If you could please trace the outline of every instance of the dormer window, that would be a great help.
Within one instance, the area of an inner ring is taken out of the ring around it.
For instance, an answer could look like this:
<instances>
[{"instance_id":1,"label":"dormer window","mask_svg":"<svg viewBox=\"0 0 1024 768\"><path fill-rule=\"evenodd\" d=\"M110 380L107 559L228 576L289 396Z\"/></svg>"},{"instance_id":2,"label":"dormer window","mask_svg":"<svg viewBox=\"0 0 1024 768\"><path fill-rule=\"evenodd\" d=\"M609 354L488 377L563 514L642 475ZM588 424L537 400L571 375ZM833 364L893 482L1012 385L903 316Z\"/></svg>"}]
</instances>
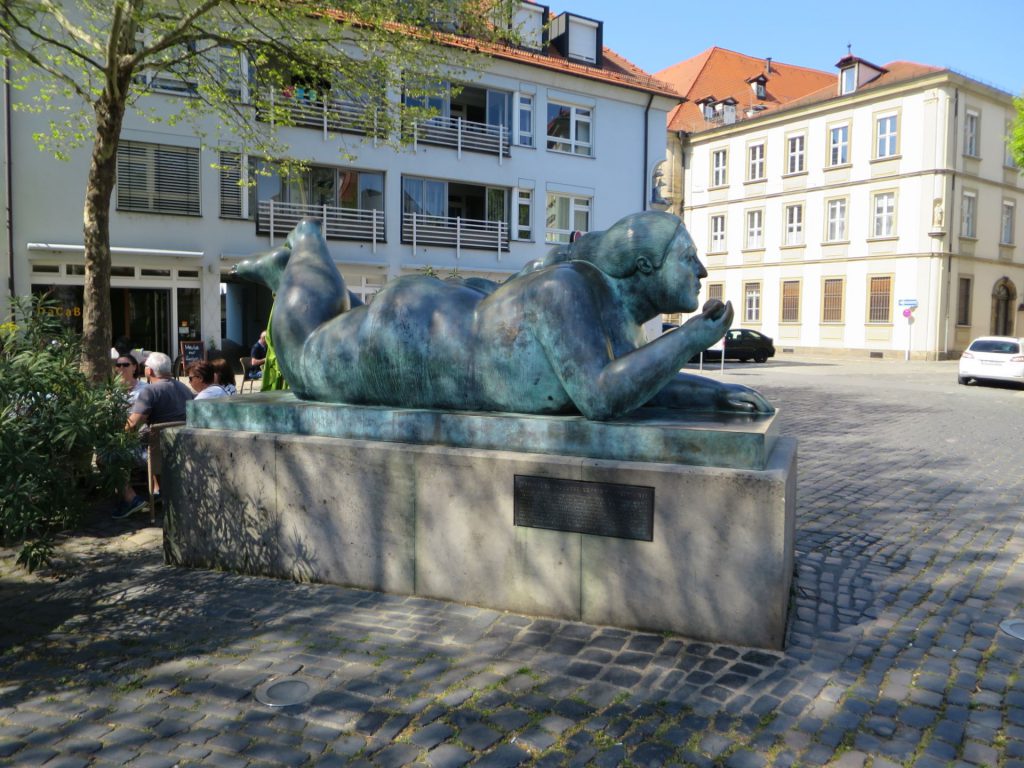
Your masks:
<instances>
[{"instance_id":1,"label":"dormer window","mask_svg":"<svg viewBox=\"0 0 1024 768\"><path fill-rule=\"evenodd\" d=\"M856 91L856 65L841 69L840 76L840 94L847 94Z\"/></svg>"},{"instance_id":2,"label":"dormer window","mask_svg":"<svg viewBox=\"0 0 1024 768\"><path fill-rule=\"evenodd\" d=\"M764 99L766 96L765 82L758 80L753 83L753 88L755 95L758 99Z\"/></svg>"}]
</instances>

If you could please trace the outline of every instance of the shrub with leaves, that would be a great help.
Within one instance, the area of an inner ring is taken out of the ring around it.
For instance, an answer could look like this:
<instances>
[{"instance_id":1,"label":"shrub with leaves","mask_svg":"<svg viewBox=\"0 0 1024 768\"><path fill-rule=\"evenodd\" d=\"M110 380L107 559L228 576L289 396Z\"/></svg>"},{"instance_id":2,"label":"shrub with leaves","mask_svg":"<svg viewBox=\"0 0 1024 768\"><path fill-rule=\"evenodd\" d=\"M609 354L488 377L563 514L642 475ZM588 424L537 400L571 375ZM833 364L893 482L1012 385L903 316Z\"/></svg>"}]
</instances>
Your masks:
<instances>
[{"instance_id":1,"label":"shrub with leaves","mask_svg":"<svg viewBox=\"0 0 1024 768\"><path fill-rule=\"evenodd\" d=\"M57 303L44 297L15 299L14 320L0 325L0 541L5 545L22 544L18 562L31 571L51 559L56 534L77 524L95 502L98 493L113 493L126 482L138 436L124 431L127 412L127 393L112 379L95 385L80 370L82 349L80 337L62 325Z\"/></svg>"}]
</instances>

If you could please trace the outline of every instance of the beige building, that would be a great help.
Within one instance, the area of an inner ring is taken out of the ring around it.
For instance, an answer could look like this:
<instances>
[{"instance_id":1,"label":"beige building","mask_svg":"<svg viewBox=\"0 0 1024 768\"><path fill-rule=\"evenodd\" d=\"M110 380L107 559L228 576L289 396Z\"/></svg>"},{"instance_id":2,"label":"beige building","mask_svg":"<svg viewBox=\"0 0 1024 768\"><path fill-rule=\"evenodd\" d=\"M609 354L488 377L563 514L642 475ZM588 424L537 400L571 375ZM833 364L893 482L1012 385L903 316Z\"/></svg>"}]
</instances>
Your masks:
<instances>
[{"instance_id":1,"label":"beige building","mask_svg":"<svg viewBox=\"0 0 1024 768\"><path fill-rule=\"evenodd\" d=\"M942 359L958 355L973 337L986 334L1024 335L1024 249L1018 246L1024 219L1024 184L1004 142L1014 113L1011 95L948 70L905 62L877 66L850 54L839 61L824 86L816 85L826 73L795 72L782 98L770 99L775 81L781 86L786 66L739 56L715 59L707 54L698 76L681 65L657 73L690 99L669 117L670 198L674 209L682 215L709 269L703 296L731 300L736 308L735 324L771 335L780 351Z\"/></svg>"}]
</instances>

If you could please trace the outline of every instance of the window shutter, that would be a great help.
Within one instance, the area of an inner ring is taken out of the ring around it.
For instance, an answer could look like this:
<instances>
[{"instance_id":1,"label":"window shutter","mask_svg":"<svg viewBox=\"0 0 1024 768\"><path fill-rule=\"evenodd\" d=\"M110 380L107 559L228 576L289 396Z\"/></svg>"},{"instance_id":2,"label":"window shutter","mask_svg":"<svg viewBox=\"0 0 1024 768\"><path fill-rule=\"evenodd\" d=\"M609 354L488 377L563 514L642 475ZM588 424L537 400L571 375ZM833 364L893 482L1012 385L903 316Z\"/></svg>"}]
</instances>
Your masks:
<instances>
[{"instance_id":1,"label":"window shutter","mask_svg":"<svg viewBox=\"0 0 1024 768\"><path fill-rule=\"evenodd\" d=\"M201 215L200 194L199 149L128 141L121 141L118 151L117 209L124 211L147 212L197 216Z\"/></svg>"},{"instance_id":2,"label":"window shutter","mask_svg":"<svg viewBox=\"0 0 1024 768\"><path fill-rule=\"evenodd\" d=\"M220 152L220 217L225 218L243 219L242 200L243 189L240 185L241 177L241 155L237 153Z\"/></svg>"}]
</instances>

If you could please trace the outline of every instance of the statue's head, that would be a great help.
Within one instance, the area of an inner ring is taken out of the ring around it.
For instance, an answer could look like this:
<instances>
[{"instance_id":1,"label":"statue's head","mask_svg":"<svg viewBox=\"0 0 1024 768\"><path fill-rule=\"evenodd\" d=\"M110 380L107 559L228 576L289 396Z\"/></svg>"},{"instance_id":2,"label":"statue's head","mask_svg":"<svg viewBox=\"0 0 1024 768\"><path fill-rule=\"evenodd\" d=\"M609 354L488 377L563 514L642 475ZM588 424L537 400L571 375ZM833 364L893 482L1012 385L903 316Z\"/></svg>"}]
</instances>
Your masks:
<instances>
[{"instance_id":1,"label":"statue's head","mask_svg":"<svg viewBox=\"0 0 1024 768\"><path fill-rule=\"evenodd\" d=\"M589 261L607 275L620 279L641 277L649 287L653 301L660 312L687 312L695 310L698 305L699 280L708 274L697 257L694 244L681 220L675 215L657 211L647 211L626 216L604 232L589 232L571 246L570 258Z\"/></svg>"}]
</instances>

